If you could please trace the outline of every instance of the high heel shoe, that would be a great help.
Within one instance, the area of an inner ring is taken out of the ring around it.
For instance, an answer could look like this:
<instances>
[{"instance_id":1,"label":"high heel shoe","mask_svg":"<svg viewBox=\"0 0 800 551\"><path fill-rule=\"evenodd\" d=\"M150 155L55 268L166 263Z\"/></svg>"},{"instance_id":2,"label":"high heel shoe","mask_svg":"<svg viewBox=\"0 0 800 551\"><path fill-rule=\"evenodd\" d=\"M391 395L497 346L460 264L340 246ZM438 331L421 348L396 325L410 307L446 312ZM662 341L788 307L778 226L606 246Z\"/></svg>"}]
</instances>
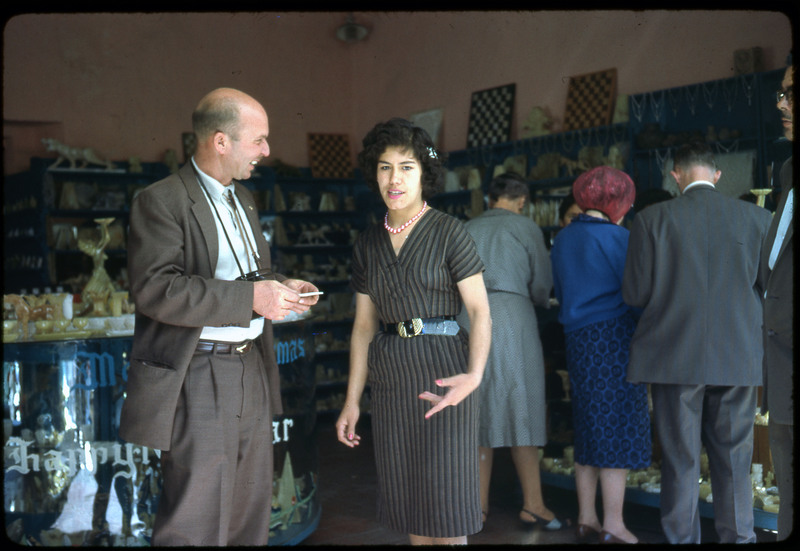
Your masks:
<instances>
[{"instance_id":1,"label":"high heel shoe","mask_svg":"<svg viewBox=\"0 0 800 551\"><path fill-rule=\"evenodd\" d=\"M526 513L533 517L537 521L531 522L520 519L523 525L528 528L533 528L539 526L548 531L556 531L570 525L569 521L561 521L555 516L549 521L538 515L528 510L522 509L522 512Z\"/></svg>"},{"instance_id":2,"label":"high heel shoe","mask_svg":"<svg viewBox=\"0 0 800 551\"><path fill-rule=\"evenodd\" d=\"M604 544L624 544L639 543L637 542L628 542L618 537L607 531L603 530L599 536L599 543Z\"/></svg>"},{"instance_id":3,"label":"high heel shoe","mask_svg":"<svg viewBox=\"0 0 800 551\"><path fill-rule=\"evenodd\" d=\"M577 543L583 544L594 543L598 543L599 541L600 532L589 525L585 524L578 524L576 530L576 535Z\"/></svg>"}]
</instances>

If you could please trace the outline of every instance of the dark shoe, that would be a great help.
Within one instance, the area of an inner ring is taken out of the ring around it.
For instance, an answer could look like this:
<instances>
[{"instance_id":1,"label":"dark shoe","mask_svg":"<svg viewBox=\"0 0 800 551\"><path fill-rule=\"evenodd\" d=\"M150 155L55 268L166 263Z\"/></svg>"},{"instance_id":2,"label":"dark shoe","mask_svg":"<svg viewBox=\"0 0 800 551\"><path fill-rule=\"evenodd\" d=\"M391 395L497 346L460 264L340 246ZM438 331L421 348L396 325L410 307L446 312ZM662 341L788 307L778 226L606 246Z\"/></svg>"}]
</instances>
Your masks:
<instances>
[{"instance_id":1,"label":"dark shoe","mask_svg":"<svg viewBox=\"0 0 800 551\"><path fill-rule=\"evenodd\" d=\"M604 544L629 544L629 543L604 530L600 534L599 539L599 543Z\"/></svg>"},{"instance_id":2,"label":"dark shoe","mask_svg":"<svg viewBox=\"0 0 800 551\"><path fill-rule=\"evenodd\" d=\"M590 525L582 524L578 524L576 529L576 533L577 543L585 544L592 543L598 543L599 541L600 532L599 532Z\"/></svg>"},{"instance_id":3,"label":"dark shoe","mask_svg":"<svg viewBox=\"0 0 800 551\"><path fill-rule=\"evenodd\" d=\"M548 531L557 531L570 525L570 521L563 521L563 522L556 517L549 521L538 515L528 510L522 509L522 512L526 513L537 520L534 522L527 521L519 519L526 528L534 528L539 526Z\"/></svg>"}]
</instances>

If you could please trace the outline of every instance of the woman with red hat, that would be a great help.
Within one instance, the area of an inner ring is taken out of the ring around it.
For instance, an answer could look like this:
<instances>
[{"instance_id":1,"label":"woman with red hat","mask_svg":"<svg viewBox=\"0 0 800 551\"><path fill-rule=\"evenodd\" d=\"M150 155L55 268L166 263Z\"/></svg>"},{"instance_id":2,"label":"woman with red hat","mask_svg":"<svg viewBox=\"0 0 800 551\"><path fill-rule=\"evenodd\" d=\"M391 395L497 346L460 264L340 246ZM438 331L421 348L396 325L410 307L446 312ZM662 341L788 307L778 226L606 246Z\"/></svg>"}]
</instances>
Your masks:
<instances>
[{"instance_id":1,"label":"woman with red hat","mask_svg":"<svg viewBox=\"0 0 800 551\"><path fill-rule=\"evenodd\" d=\"M647 467L651 460L651 439L646 386L627 383L626 378L630 342L636 323L634 310L623 302L621 289L629 232L619 224L634 203L635 185L626 173L610 167L600 166L580 175L573 184L573 196L583 212L557 234L551 252L555 295L560 305L559 319L565 330L567 364L573 413L575 474L579 508L577 532L581 542L599 541L606 543L637 543L637 537L627 529L622 517L627 470ZM595 502L598 479L602 490L603 524L599 522Z\"/></svg>"}]
</instances>

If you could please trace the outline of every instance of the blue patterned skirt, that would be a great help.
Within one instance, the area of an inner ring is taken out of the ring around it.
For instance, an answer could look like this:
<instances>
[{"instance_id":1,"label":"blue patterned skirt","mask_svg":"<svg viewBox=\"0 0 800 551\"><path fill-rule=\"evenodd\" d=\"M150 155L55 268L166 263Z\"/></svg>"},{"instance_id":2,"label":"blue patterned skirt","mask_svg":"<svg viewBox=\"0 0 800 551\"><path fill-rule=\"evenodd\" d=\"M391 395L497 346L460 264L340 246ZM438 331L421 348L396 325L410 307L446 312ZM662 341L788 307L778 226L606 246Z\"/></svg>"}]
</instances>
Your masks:
<instances>
[{"instance_id":1,"label":"blue patterned skirt","mask_svg":"<svg viewBox=\"0 0 800 551\"><path fill-rule=\"evenodd\" d=\"M637 324L632 315L626 314L617 318L592 324L566 334L566 351L573 416L575 461L581 465L608 468L641 469L650 465L652 444L646 385L627 383L626 378L631 338Z\"/></svg>"}]
</instances>

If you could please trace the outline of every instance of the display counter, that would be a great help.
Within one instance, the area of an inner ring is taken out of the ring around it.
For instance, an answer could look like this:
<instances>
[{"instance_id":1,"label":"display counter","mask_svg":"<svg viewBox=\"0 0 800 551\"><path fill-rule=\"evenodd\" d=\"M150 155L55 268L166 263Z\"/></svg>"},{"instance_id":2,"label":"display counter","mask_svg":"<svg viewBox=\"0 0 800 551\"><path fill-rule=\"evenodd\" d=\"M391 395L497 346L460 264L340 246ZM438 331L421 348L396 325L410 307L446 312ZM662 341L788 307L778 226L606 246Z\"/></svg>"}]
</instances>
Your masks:
<instances>
[{"instance_id":1,"label":"display counter","mask_svg":"<svg viewBox=\"0 0 800 551\"><path fill-rule=\"evenodd\" d=\"M4 343L4 507L7 538L18 543L48 546L148 546L159 499L161 484L158 451L119 440L117 434L132 341L132 336L96 337L78 339L66 334L59 339ZM275 325L275 348L281 374L284 414L273 419L274 475L269 545L292 545L300 542L316 529L321 512L317 489L318 460L315 433L313 338L305 320Z\"/></svg>"}]
</instances>

